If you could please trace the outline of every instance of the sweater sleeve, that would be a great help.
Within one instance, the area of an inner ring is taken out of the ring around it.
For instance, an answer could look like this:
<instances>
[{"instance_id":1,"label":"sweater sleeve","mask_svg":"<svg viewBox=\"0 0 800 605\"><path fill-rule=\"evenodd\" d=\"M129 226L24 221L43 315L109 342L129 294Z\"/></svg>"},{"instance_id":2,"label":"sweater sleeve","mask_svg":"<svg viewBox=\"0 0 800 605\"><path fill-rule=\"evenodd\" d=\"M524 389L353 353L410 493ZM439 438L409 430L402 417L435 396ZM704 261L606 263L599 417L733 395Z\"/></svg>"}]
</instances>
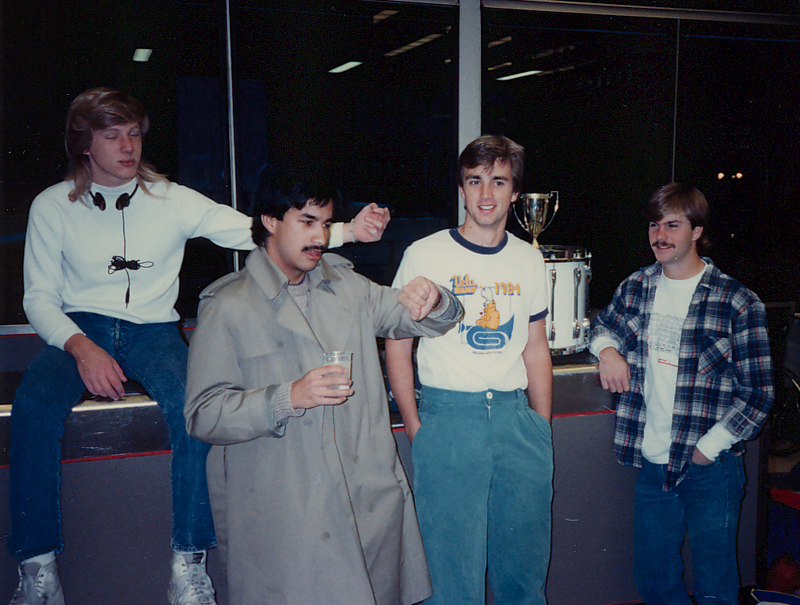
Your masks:
<instances>
[{"instance_id":1,"label":"sweater sleeve","mask_svg":"<svg viewBox=\"0 0 800 605\"><path fill-rule=\"evenodd\" d=\"M82 332L78 327L62 310L62 294L65 284L65 276L61 265L63 257L63 230L60 226L63 220L54 204L47 204L48 200L40 196L36 198L31 206L26 235L23 268L25 293L23 299L23 305L28 321L36 332L47 344L63 349L66 341L73 335Z\"/></svg>"},{"instance_id":2,"label":"sweater sleeve","mask_svg":"<svg viewBox=\"0 0 800 605\"><path fill-rule=\"evenodd\" d=\"M181 210L183 215L192 221L187 239L199 237L204 237L224 248L242 250L252 250L255 246L252 237L252 218L224 204L218 203L191 189L179 185L171 184L171 188L177 188L176 192L191 208ZM341 247L344 243L343 237L344 223L335 223L331 225L329 247L334 248Z\"/></svg>"}]
</instances>

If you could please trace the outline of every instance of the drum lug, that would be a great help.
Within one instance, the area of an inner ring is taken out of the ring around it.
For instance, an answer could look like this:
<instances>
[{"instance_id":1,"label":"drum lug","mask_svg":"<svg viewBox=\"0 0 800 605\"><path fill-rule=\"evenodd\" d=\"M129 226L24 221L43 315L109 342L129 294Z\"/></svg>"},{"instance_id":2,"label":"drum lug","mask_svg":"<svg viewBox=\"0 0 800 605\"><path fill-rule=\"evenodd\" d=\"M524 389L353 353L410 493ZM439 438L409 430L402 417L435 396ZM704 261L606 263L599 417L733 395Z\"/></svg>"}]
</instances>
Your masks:
<instances>
[{"instance_id":1,"label":"drum lug","mask_svg":"<svg viewBox=\"0 0 800 605\"><path fill-rule=\"evenodd\" d=\"M574 287L574 303L573 307L574 311L573 330L573 339L578 339L581 334L581 325L578 319L579 299L579 289L582 277L582 272L581 268L574 268L574 278L575 282Z\"/></svg>"},{"instance_id":2,"label":"drum lug","mask_svg":"<svg viewBox=\"0 0 800 605\"><path fill-rule=\"evenodd\" d=\"M550 308L551 322L549 338L549 342L555 342L556 338L555 319L555 305L554 305L557 275L556 269L551 269L551 291Z\"/></svg>"}]
</instances>

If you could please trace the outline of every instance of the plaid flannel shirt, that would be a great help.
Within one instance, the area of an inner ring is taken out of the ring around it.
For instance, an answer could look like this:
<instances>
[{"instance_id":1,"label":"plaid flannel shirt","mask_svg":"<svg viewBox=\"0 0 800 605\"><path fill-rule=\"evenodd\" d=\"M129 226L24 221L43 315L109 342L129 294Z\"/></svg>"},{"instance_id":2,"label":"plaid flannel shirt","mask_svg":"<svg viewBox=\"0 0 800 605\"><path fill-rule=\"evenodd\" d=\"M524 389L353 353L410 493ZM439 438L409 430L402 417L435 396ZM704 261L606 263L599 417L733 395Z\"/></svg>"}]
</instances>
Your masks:
<instances>
[{"instance_id":1,"label":"plaid flannel shirt","mask_svg":"<svg viewBox=\"0 0 800 605\"><path fill-rule=\"evenodd\" d=\"M704 259L709 265L695 291L682 330L668 467L664 490L671 490L681 481L698 440L715 424L719 423L733 435L745 440L755 437L766 419L774 397L773 374L767 330L765 307L755 294L714 266L709 259ZM619 463L641 467L645 419L644 382L647 350L646 334L661 270L660 262L633 273L618 287L610 304L593 322L592 339L602 336L611 337L630 366L631 390L617 395L614 449ZM745 444L741 440L730 449L736 454L743 452Z\"/></svg>"}]
</instances>

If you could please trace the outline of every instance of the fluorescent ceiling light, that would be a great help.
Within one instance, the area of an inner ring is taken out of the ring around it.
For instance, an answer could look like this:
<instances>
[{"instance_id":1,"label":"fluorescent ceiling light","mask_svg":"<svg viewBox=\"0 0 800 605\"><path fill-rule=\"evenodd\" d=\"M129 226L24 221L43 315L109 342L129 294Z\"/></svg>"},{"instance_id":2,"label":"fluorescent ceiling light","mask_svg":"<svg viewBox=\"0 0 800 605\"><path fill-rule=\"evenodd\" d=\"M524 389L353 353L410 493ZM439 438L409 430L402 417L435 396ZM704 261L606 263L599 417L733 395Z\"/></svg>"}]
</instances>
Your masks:
<instances>
[{"instance_id":1,"label":"fluorescent ceiling light","mask_svg":"<svg viewBox=\"0 0 800 605\"><path fill-rule=\"evenodd\" d=\"M513 62L506 62L501 64L500 64L490 67L487 68L488 71L492 71L505 67L511 66Z\"/></svg>"},{"instance_id":2,"label":"fluorescent ceiling light","mask_svg":"<svg viewBox=\"0 0 800 605\"><path fill-rule=\"evenodd\" d=\"M442 36L442 34L432 34L425 37L389 52L384 55L386 57L391 57L395 56L432 41Z\"/></svg>"},{"instance_id":3,"label":"fluorescent ceiling light","mask_svg":"<svg viewBox=\"0 0 800 605\"><path fill-rule=\"evenodd\" d=\"M490 48L509 42L512 40L512 36L508 36L501 39L496 40L492 42L488 43L487 47Z\"/></svg>"},{"instance_id":4,"label":"fluorescent ceiling light","mask_svg":"<svg viewBox=\"0 0 800 605\"><path fill-rule=\"evenodd\" d=\"M362 64L362 62L355 61L351 61L329 70L329 73L341 73L356 67Z\"/></svg>"},{"instance_id":5,"label":"fluorescent ceiling light","mask_svg":"<svg viewBox=\"0 0 800 605\"><path fill-rule=\"evenodd\" d=\"M577 45L565 45L558 48L552 49L546 49L538 52L532 55L533 59L548 57L558 53L559 54L575 50Z\"/></svg>"},{"instance_id":6,"label":"fluorescent ceiling light","mask_svg":"<svg viewBox=\"0 0 800 605\"><path fill-rule=\"evenodd\" d=\"M531 71L523 72L502 77L496 79L499 81L504 81L511 80L541 73L541 70L533 70Z\"/></svg>"},{"instance_id":7,"label":"fluorescent ceiling light","mask_svg":"<svg viewBox=\"0 0 800 605\"><path fill-rule=\"evenodd\" d=\"M139 48L135 50L133 57L133 61L138 62L147 62L151 55L152 49Z\"/></svg>"},{"instance_id":8,"label":"fluorescent ceiling light","mask_svg":"<svg viewBox=\"0 0 800 605\"><path fill-rule=\"evenodd\" d=\"M375 24L382 20L386 19L398 13L400 11L390 10L385 10L373 16L373 24Z\"/></svg>"}]
</instances>

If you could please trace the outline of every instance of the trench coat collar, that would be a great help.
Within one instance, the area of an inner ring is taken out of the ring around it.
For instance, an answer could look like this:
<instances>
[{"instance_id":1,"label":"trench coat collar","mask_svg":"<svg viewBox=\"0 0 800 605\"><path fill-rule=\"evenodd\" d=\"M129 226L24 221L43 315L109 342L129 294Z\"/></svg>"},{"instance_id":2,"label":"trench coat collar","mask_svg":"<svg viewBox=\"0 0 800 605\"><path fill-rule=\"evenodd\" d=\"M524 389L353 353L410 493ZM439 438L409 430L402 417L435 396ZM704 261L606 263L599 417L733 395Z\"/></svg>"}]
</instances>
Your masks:
<instances>
[{"instance_id":1,"label":"trench coat collar","mask_svg":"<svg viewBox=\"0 0 800 605\"><path fill-rule=\"evenodd\" d=\"M288 278L274 263L267 253L264 247L258 247L249 254L246 260L246 267L259 286L270 299L274 300L288 286ZM341 276L335 268L335 266L353 267L352 263L339 255L325 253L315 269L306 274L312 289L321 288L329 292L332 291L332 282L341 280Z\"/></svg>"},{"instance_id":2,"label":"trench coat collar","mask_svg":"<svg viewBox=\"0 0 800 605\"><path fill-rule=\"evenodd\" d=\"M341 350L345 344L341 340L345 338L353 319L352 311L341 305L326 305L322 299L326 296L335 296L335 285L343 279L336 267L352 268L352 263L346 259L335 254L325 253L315 269L305 274L310 283L312 300L326 309L322 314L311 312L307 318L288 293L288 278L273 262L263 247L258 247L249 254L246 260L246 267L253 279L266 296L279 306L277 321L289 329L318 343L323 350Z\"/></svg>"}]
</instances>

